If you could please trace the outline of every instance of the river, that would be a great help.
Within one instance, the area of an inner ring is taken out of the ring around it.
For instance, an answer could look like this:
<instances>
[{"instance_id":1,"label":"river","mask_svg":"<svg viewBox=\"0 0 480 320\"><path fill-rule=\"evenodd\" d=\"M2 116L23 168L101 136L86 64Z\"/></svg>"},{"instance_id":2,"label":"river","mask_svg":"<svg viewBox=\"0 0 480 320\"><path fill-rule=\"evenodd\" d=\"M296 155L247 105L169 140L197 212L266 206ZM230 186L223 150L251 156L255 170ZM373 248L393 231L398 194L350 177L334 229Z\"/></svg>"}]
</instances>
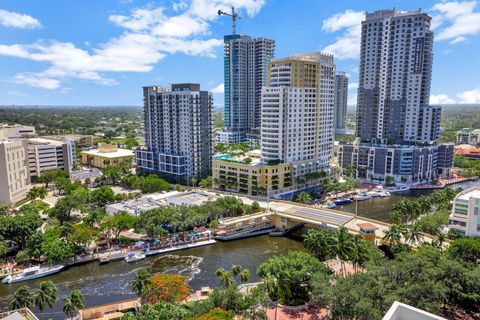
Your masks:
<instances>
[{"instance_id":1,"label":"river","mask_svg":"<svg viewBox=\"0 0 480 320\"><path fill-rule=\"evenodd\" d=\"M134 276L135 271L143 267L154 273L173 273L183 275L188 278L193 289L198 289L203 286L218 286L219 284L214 274L218 267L229 269L232 264L238 264L245 268L250 269L252 275L250 281L259 281L255 271L260 264L272 256L283 255L290 250L303 250L302 244L289 238L281 237L260 236L241 240L226 242L218 242L212 245L177 252L170 254L147 257L145 260L130 264L123 261L117 261L104 265L92 263L81 266L72 267L58 274L49 277L26 282L17 283L12 285L0 284L0 309L6 308L14 291L24 285L34 288L38 287L39 282L46 280L52 280L57 287L59 300L54 307L53 314L51 309L48 316L59 320L65 316L61 311L63 300L72 289L80 289L85 296L87 306L98 305L132 297L130 290L130 283Z\"/></svg>"},{"instance_id":2,"label":"river","mask_svg":"<svg viewBox=\"0 0 480 320\"><path fill-rule=\"evenodd\" d=\"M245 268L250 269L252 276L250 281L257 281L256 268L263 262L273 256L286 254L290 250L303 250L302 244L289 238L263 236L227 242L218 242L213 245L181 251L170 254L148 257L144 260L129 265L123 261L118 261L103 265L92 263L81 266L72 267L58 274L45 278L10 285L0 284L0 308L5 309L11 299L11 295L22 285L27 285L35 289L42 280L52 280L57 286L59 299L48 317L56 319L63 319L64 315L61 311L64 299L71 290L80 289L85 296L87 306L97 305L111 302L116 300L134 297L130 292L130 283L134 276L135 271L141 268L146 268L155 273L174 273L186 276L189 280L192 288L197 289L203 286L216 287L218 283L214 273L217 267L230 268L232 264L238 264ZM393 205L401 199L415 199L409 196L392 195L386 198L375 198L358 202L357 211L359 215L383 221L388 221L388 213ZM351 213L355 213L355 203L337 207L338 210ZM480 180L452 186L466 188L480 185Z\"/></svg>"}]
</instances>

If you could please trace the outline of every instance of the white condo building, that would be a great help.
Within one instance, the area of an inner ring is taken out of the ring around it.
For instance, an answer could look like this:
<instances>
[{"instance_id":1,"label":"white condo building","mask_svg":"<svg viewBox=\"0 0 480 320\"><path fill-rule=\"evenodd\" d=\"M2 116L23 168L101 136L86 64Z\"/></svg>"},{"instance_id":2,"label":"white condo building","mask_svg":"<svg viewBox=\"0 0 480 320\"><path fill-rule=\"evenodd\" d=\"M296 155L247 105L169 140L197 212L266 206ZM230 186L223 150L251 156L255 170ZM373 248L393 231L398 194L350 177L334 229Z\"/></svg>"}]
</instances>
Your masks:
<instances>
[{"instance_id":1,"label":"white condo building","mask_svg":"<svg viewBox=\"0 0 480 320\"><path fill-rule=\"evenodd\" d=\"M460 192L455 198L453 207L449 219L449 224L448 226L449 230L456 232L463 236L472 237L480 237L480 187L476 187Z\"/></svg>"},{"instance_id":2,"label":"white condo building","mask_svg":"<svg viewBox=\"0 0 480 320\"><path fill-rule=\"evenodd\" d=\"M0 140L0 204L9 204L17 202L24 198L28 189L27 187L30 182L28 171L28 166L26 158L26 151L24 142L18 139L10 139L8 140Z\"/></svg>"},{"instance_id":3,"label":"white condo building","mask_svg":"<svg viewBox=\"0 0 480 320\"><path fill-rule=\"evenodd\" d=\"M296 177L322 170L327 170L331 156L334 138L333 118L334 104L335 66L333 56L321 53L307 53L303 54L295 54L283 59L276 59L270 62L268 84L262 91L261 120L261 144L262 158L266 161L276 160L293 165L293 176Z\"/></svg>"}]
</instances>

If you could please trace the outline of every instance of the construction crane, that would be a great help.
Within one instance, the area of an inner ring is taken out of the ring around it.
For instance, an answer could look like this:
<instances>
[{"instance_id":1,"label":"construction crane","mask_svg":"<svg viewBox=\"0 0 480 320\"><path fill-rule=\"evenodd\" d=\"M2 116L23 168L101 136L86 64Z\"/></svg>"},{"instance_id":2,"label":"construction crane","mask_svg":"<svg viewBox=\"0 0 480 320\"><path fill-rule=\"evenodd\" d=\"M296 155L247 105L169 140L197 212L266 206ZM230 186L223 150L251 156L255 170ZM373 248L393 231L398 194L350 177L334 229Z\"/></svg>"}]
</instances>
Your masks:
<instances>
[{"instance_id":1,"label":"construction crane","mask_svg":"<svg viewBox=\"0 0 480 320\"><path fill-rule=\"evenodd\" d=\"M234 7L232 5L231 9L231 13L228 13L224 11L220 10L217 12L220 17L222 15L229 16L232 18L232 34L235 35L236 33L236 20L240 18L241 18L235 11Z\"/></svg>"}]
</instances>

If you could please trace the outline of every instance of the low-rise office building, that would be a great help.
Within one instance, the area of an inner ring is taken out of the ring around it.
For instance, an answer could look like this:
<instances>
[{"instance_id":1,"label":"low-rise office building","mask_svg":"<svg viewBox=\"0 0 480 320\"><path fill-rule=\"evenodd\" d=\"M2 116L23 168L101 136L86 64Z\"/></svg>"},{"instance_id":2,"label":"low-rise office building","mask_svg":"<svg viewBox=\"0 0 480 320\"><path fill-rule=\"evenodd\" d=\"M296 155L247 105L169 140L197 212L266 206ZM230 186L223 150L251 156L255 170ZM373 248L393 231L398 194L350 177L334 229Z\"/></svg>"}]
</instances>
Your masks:
<instances>
[{"instance_id":1,"label":"low-rise office building","mask_svg":"<svg viewBox=\"0 0 480 320\"><path fill-rule=\"evenodd\" d=\"M27 126L19 124L10 124L0 123L0 139L18 139L23 138L34 137L36 134L35 127L31 126Z\"/></svg>"},{"instance_id":2,"label":"low-rise office building","mask_svg":"<svg viewBox=\"0 0 480 320\"><path fill-rule=\"evenodd\" d=\"M480 237L480 187L476 187L461 192L454 198L454 204L449 219L449 223L448 227L450 231L456 232L464 236L471 237Z\"/></svg>"},{"instance_id":3,"label":"low-rise office building","mask_svg":"<svg viewBox=\"0 0 480 320\"><path fill-rule=\"evenodd\" d=\"M25 142L18 139L1 140L0 143L0 204L10 204L21 200L25 197L30 181L28 173L28 165L26 155Z\"/></svg>"},{"instance_id":4,"label":"low-rise office building","mask_svg":"<svg viewBox=\"0 0 480 320\"><path fill-rule=\"evenodd\" d=\"M472 130L473 129L463 128L465 129L458 130L456 133L456 144L465 144L476 145L480 144L480 129L476 129Z\"/></svg>"},{"instance_id":5,"label":"low-rise office building","mask_svg":"<svg viewBox=\"0 0 480 320\"><path fill-rule=\"evenodd\" d=\"M31 178L40 176L42 172L47 170L58 169L64 170L68 174L72 171L72 167L75 160L75 148L73 143L69 140L59 140L43 138L31 138L27 140L26 149L27 147L28 158L29 174Z\"/></svg>"},{"instance_id":6,"label":"low-rise office building","mask_svg":"<svg viewBox=\"0 0 480 320\"><path fill-rule=\"evenodd\" d=\"M212 176L214 180L215 187L224 190L245 193L251 195L273 195L283 193L292 189L293 182L292 179L292 165L288 163L270 162L262 161L259 154L259 149L255 152L250 152L245 156L218 155L214 156L212 163Z\"/></svg>"},{"instance_id":7,"label":"low-rise office building","mask_svg":"<svg viewBox=\"0 0 480 320\"><path fill-rule=\"evenodd\" d=\"M383 181L389 176L393 178L397 182L417 182L435 179L441 176L448 176L453 163L453 145L449 144L442 145L422 146L414 146L359 144L339 144L337 151L338 165L344 169L351 165L356 168L356 177L361 180L370 181L376 180Z\"/></svg>"},{"instance_id":8,"label":"low-rise office building","mask_svg":"<svg viewBox=\"0 0 480 320\"><path fill-rule=\"evenodd\" d=\"M81 163L87 165L98 168L104 168L110 166L119 167L123 166L127 167L131 167L134 162L134 152L131 150L118 148L118 146L109 144L99 143L97 149L86 150L81 152Z\"/></svg>"}]
</instances>

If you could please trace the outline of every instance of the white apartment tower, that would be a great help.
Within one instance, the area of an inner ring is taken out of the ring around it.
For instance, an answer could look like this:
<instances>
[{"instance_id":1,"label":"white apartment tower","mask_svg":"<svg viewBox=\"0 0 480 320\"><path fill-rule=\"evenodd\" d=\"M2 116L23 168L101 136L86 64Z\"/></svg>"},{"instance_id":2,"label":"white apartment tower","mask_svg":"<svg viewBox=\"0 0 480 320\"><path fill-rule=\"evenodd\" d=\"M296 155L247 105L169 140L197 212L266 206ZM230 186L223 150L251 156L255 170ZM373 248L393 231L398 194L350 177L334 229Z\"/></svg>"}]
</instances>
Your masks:
<instances>
[{"instance_id":1,"label":"white apartment tower","mask_svg":"<svg viewBox=\"0 0 480 320\"><path fill-rule=\"evenodd\" d=\"M272 160L278 160L285 163L293 163L293 175L297 177L310 173L322 170L327 170L331 156L334 138L333 116L334 108L335 66L333 56L321 53L306 53L304 54L293 54L286 58L273 60L269 65L269 71L268 86L263 88L262 92L261 119L261 144L262 158L267 161Z\"/></svg>"},{"instance_id":2,"label":"white apartment tower","mask_svg":"<svg viewBox=\"0 0 480 320\"><path fill-rule=\"evenodd\" d=\"M28 166L26 158L26 150L24 141L18 139L0 140L0 204L9 204L17 202L21 200L25 197L27 191L27 187L30 181L28 173Z\"/></svg>"},{"instance_id":3,"label":"white apartment tower","mask_svg":"<svg viewBox=\"0 0 480 320\"><path fill-rule=\"evenodd\" d=\"M346 72L337 72L335 79L335 93L334 116L334 128L337 135L345 134L346 126L347 103L348 97L348 78Z\"/></svg>"},{"instance_id":4,"label":"white apartment tower","mask_svg":"<svg viewBox=\"0 0 480 320\"><path fill-rule=\"evenodd\" d=\"M416 143L433 144L438 142L441 107L429 105L430 87L432 69L433 49L433 33L430 29L431 17L421 11L409 12L404 12L396 10L384 10L366 14L366 19L362 22L361 45L356 134L363 142L386 143L402 143L411 144Z\"/></svg>"},{"instance_id":5,"label":"white apartment tower","mask_svg":"<svg viewBox=\"0 0 480 320\"><path fill-rule=\"evenodd\" d=\"M156 86L143 88L144 92L144 113L146 150L136 150L137 166L137 171L143 173L154 172L168 180L176 183L185 182L191 178L196 178L210 175L211 167L211 158L213 154L213 124L212 120L213 100L212 93L200 90L200 84L185 83L187 84L173 84L169 89Z\"/></svg>"}]
</instances>

